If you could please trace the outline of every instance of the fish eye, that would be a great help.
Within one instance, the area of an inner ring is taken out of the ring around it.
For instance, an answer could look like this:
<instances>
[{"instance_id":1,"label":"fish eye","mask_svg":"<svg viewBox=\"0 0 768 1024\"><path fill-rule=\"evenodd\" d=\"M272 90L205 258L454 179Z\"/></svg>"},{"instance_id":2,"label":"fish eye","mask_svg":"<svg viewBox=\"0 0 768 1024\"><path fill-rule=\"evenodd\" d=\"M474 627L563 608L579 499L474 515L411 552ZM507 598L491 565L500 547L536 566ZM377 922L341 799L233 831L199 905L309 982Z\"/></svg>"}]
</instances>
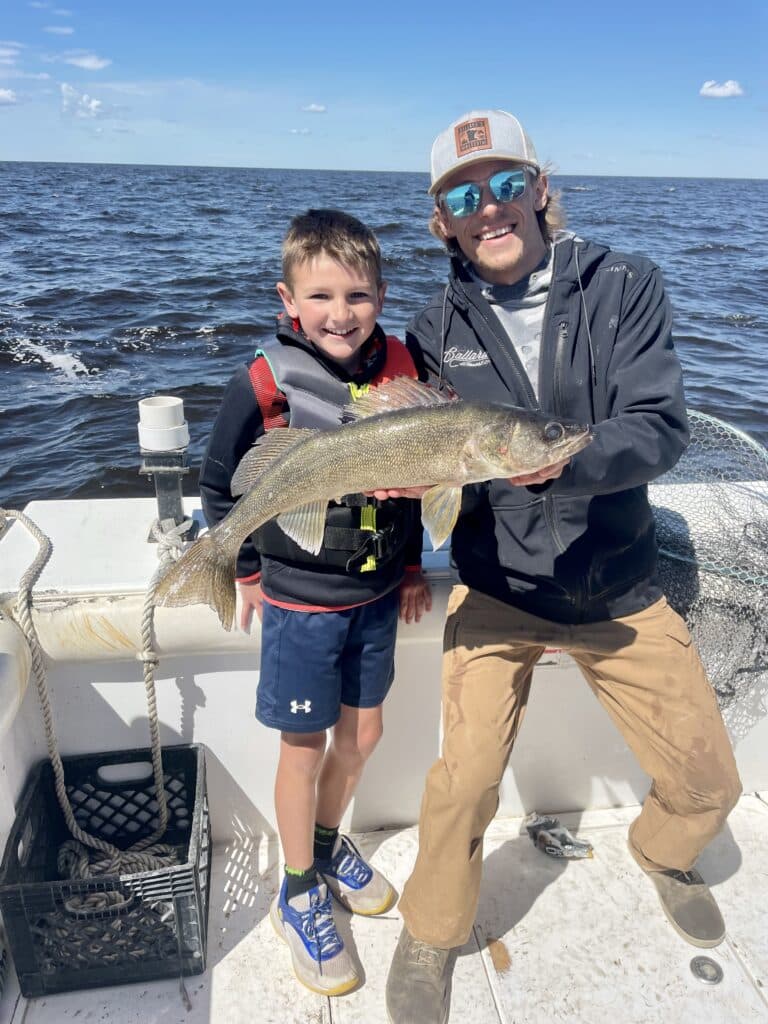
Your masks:
<instances>
[{"instance_id":1,"label":"fish eye","mask_svg":"<svg viewBox=\"0 0 768 1024\"><path fill-rule=\"evenodd\" d=\"M547 441L556 441L562 438L565 432L563 427L559 422L551 421L544 426L543 435Z\"/></svg>"}]
</instances>

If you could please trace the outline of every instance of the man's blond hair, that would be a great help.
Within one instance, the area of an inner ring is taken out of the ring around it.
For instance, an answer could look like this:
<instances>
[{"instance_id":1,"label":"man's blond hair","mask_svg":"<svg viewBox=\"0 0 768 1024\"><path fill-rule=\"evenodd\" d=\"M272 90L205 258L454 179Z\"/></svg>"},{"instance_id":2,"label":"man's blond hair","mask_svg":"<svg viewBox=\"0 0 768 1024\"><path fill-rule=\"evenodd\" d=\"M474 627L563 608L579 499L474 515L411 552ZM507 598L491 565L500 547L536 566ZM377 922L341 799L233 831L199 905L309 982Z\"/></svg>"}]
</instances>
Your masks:
<instances>
[{"instance_id":1,"label":"man's blond hair","mask_svg":"<svg viewBox=\"0 0 768 1024\"><path fill-rule=\"evenodd\" d=\"M382 283L381 251L373 231L356 218L336 209L310 209L293 218L282 245L282 268L283 280L290 286L292 282L292 272L298 266L320 256L324 255L346 267L350 267L374 277L378 288Z\"/></svg>"},{"instance_id":2,"label":"man's blond hair","mask_svg":"<svg viewBox=\"0 0 768 1024\"><path fill-rule=\"evenodd\" d=\"M547 203L543 209L536 211L538 224L544 241L549 246L555 234L566 226L566 216L561 204L561 194L559 190L548 192ZM430 233L443 243L451 253L460 253L460 249L455 239L446 237L441 225L439 216L440 206L440 197L438 193L429 223ZM546 165L540 173L549 175L551 169ZM535 183L538 177L531 172L527 172L531 177L531 183Z\"/></svg>"}]
</instances>

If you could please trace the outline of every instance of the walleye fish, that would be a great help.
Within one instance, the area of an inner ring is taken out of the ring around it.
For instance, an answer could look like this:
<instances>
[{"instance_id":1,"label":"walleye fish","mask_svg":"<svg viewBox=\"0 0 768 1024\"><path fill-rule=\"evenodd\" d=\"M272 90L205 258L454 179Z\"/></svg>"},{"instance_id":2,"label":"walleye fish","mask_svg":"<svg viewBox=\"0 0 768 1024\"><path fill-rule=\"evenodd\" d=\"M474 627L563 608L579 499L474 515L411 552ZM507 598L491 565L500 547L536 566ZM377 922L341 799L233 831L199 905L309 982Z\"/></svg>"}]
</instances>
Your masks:
<instances>
[{"instance_id":1,"label":"walleye fish","mask_svg":"<svg viewBox=\"0 0 768 1024\"><path fill-rule=\"evenodd\" d=\"M155 604L173 606L205 603L216 611L225 629L231 629L236 605L235 571L238 552L245 538L274 516L285 533L303 548L317 555L322 545L328 501L350 493L432 484L421 500L422 521L436 550L450 535L459 514L463 484L531 473L571 456L590 443L590 427L519 407L463 402L409 378L401 377L361 395L347 410L353 421L325 430L285 428L268 431L240 462L230 484L233 496L242 495L224 518L192 545L170 568L157 587Z\"/></svg>"}]
</instances>

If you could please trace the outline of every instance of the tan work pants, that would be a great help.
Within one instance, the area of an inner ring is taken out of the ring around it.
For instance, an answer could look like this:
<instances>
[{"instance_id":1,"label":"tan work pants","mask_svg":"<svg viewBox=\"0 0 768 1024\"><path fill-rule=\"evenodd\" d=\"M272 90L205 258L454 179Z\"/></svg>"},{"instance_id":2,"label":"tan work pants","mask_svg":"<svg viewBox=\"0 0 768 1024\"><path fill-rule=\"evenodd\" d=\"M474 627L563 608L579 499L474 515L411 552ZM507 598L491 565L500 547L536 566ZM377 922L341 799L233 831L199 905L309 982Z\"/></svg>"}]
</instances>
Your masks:
<instances>
[{"instance_id":1,"label":"tan work pants","mask_svg":"<svg viewBox=\"0 0 768 1024\"><path fill-rule=\"evenodd\" d=\"M460 946L468 939L476 913L482 868L483 836L498 807L498 789L526 708L533 668L548 645L566 650L576 661L595 695L614 721L652 783L641 812L629 830L630 849L641 866L647 869L689 869L705 846L717 834L742 791L731 746L715 697L685 624L663 599L641 612L619 619L575 626L558 624L532 616L465 586L455 586L450 597L444 639L442 711L444 736L441 756L428 773L420 816L418 857L399 904L407 928L414 937L440 947Z\"/></svg>"}]
</instances>

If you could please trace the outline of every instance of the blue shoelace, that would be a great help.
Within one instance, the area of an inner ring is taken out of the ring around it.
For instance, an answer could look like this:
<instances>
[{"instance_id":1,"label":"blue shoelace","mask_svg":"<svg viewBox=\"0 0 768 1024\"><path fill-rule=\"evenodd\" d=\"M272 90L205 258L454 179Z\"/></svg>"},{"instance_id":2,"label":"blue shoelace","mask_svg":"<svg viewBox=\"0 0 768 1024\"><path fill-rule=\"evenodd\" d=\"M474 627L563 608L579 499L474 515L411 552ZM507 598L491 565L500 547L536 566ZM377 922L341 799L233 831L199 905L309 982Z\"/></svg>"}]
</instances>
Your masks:
<instances>
[{"instance_id":1,"label":"blue shoelace","mask_svg":"<svg viewBox=\"0 0 768 1024\"><path fill-rule=\"evenodd\" d=\"M320 863L320 869L332 874L350 886L357 889L361 888L369 882L372 876L372 870L363 859L351 841L344 837L337 853L331 860L327 869Z\"/></svg>"},{"instance_id":2,"label":"blue shoelace","mask_svg":"<svg viewBox=\"0 0 768 1024\"><path fill-rule=\"evenodd\" d=\"M291 910L299 916L301 930L312 957L319 962L330 959L343 950L343 944L337 932L332 913L331 898L329 894L322 900L317 893L313 892L310 896L310 907L304 911Z\"/></svg>"}]
</instances>

